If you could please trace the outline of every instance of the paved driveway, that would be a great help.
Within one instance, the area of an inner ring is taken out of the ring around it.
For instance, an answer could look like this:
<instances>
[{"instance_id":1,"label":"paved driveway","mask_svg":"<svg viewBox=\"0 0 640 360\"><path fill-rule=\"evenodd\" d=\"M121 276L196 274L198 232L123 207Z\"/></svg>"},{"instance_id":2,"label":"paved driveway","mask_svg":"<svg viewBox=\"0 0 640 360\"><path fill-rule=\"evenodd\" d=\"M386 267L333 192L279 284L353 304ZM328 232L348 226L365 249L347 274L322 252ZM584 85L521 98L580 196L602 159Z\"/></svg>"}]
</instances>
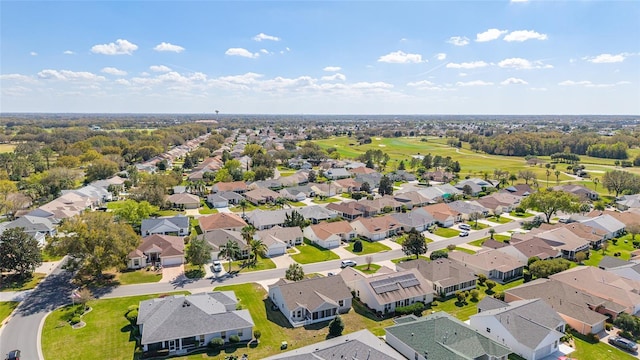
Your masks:
<instances>
[{"instance_id":1,"label":"paved driveway","mask_svg":"<svg viewBox=\"0 0 640 360\"><path fill-rule=\"evenodd\" d=\"M167 283L171 282L180 276L184 276L184 265L176 265L178 266L163 267L162 270L162 278L159 282Z\"/></svg>"},{"instance_id":2,"label":"paved driveway","mask_svg":"<svg viewBox=\"0 0 640 360\"><path fill-rule=\"evenodd\" d=\"M285 254L277 256L272 257L270 258L274 263L278 269L282 268L286 269L292 264L296 262L291 258L291 257L289 253L285 253Z\"/></svg>"}]
</instances>

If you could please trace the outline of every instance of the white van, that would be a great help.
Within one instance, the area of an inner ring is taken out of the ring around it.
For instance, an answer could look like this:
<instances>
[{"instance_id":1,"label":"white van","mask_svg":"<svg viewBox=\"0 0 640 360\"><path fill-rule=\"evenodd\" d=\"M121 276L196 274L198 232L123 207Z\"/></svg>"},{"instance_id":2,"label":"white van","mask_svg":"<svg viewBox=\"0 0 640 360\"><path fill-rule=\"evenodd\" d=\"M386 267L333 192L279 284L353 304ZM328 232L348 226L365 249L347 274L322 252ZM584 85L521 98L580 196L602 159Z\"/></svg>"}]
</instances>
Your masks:
<instances>
[{"instance_id":1,"label":"white van","mask_svg":"<svg viewBox=\"0 0 640 360\"><path fill-rule=\"evenodd\" d=\"M467 224L463 224L465 223L459 225L459 227L460 229L468 231L471 230L471 226Z\"/></svg>"}]
</instances>

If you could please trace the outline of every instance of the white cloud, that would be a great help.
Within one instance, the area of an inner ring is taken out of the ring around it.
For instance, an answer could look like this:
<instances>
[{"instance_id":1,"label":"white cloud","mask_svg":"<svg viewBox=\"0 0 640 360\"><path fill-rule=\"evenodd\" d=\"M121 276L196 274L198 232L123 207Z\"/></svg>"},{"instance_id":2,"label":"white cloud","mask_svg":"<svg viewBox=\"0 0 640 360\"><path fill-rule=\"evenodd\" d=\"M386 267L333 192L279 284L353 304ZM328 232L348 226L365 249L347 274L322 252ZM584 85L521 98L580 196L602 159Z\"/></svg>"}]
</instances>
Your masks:
<instances>
[{"instance_id":1,"label":"white cloud","mask_svg":"<svg viewBox=\"0 0 640 360\"><path fill-rule=\"evenodd\" d=\"M605 53L591 58L587 58L588 61L594 63L616 63L623 62L629 54L623 53L615 55Z\"/></svg>"},{"instance_id":2,"label":"white cloud","mask_svg":"<svg viewBox=\"0 0 640 360\"><path fill-rule=\"evenodd\" d=\"M323 67L323 71L330 72L336 72L341 70L342 68L338 66L328 66L324 68Z\"/></svg>"},{"instance_id":3,"label":"white cloud","mask_svg":"<svg viewBox=\"0 0 640 360\"><path fill-rule=\"evenodd\" d=\"M447 55L446 53L439 53L435 55L436 59L441 61L446 59Z\"/></svg>"},{"instance_id":4,"label":"white cloud","mask_svg":"<svg viewBox=\"0 0 640 360\"><path fill-rule=\"evenodd\" d=\"M419 90L440 91L452 91L456 89L452 88L448 88L443 86L440 86L430 81L426 80L421 80L423 81L411 82L407 83L407 86L413 87Z\"/></svg>"},{"instance_id":5,"label":"white cloud","mask_svg":"<svg viewBox=\"0 0 640 360\"><path fill-rule=\"evenodd\" d=\"M548 69L553 68L553 65L545 64L541 61L530 61L526 59L520 58L509 58L503 60L498 63L498 66L502 68L507 68L520 70L525 69Z\"/></svg>"},{"instance_id":6,"label":"white cloud","mask_svg":"<svg viewBox=\"0 0 640 360\"><path fill-rule=\"evenodd\" d=\"M416 54L406 53L402 51L395 51L397 52L392 52L386 55L381 56L377 61L387 63L419 63L423 61L421 54Z\"/></svg>"},{"instance_id":7,"label":"white cloud","mask_svg":"<svg viewBox=\"0 0 640 360\"><path fill-rule=\"evenodd\" d=\"M466 37L456 36L452 36L447 42L456 46L465 46L469 44L469 39Z\"/></svg>"},{"instance_id":8,"label":"white cloud","mask_svg":"<svg viewBox=\"0 0 640 360\"><path fill-rule=\"evenodd\" d=\"M508 42L523 42L527 40L533 40L531 39L540 40L547 40L548 38L547 34L542 34L532 30L517 30L519 31L514 31L506 35L503 39Z\"/></svg>"},{"instance_id":9,"label":"white cloud","mask_svg":"<svg viewBox=\"0 0 640 360\"><path fill-rule=\"evenodd\" d=\"M69 50L67 50L63 52L63 54L68 55L74 55L75 53L76 52Z\"/></svg>"},{"instance_id":10,"label":"white cloud","mask_svg":"<svg viewBox=\"0 0 640 360\"><path fill-rule=\"evenodd\" d=\"M338 80L340 81L344 81L346 80L346 76L340 73L335 73L335 74L327 76L324 76L320 79L323 81L334 81Z\"/></svg>"},{"instance_id":11,"label":"white cloud","mask_svg":"<svg viewBox=\"0 0 640 360\"><path fill-rule=\"evenodd\" d=\"M461 72L457 75L461 77L465 77L469 74L462 72Z\"/></svg>"},{"instance_id":12,"label":"white cloud","mask_svg":"<svg viewBox=\"0 0 640 360\"><path fill-rule=\"evenodd\" d=\"M263 33L261 33L253 37L253 41L254 40L259 42L265 40L276 41L280 41L280 38L275 36L268 35Z\"/></svg>"},{"instance_id":13,"label":"white cloud","mask_svg":"<svg viewBox=\"0 0 640 360\"><path fill-rule=\"evenodd\" d=\"M522 79L511 77L501 82L502 85L528 85L528 82Z\"/></svg>"},{"instance_id":14,"label":"white cloud","mask_svg":"<svg viewBox=\"0 0 640 360\"><path fill-rule=\"evenodd\" d=\"M583 86L593 88L608 88L617 86L622 85L627 85L632 83L628 81L619 81L615 83L611 83L607 84L605 83L601 84L597 84L590 82L592 81L585 80L579 81L568 80L558 83L558 85L563 86Z\"/></svg>"},{"instance_id":15,"label":"white cloud","mask_svg":"<svg viewBox=\"0 0 640 360\"><path fill-rule=\"evenodd\" d=\"M37 52L31 51L30 54L32 56L36 56L39 54Z\"/></svg>"},{"instance_id":16,"label":"white cloud","mask_svg":"<svg viewBox=\"0 0 640 360\"><path fill-rule=\"evenodd\" d=\"M127 80L125 79L118 79L114 81L116 82L115 83L122 85L128 86L132 84Z\"/></svg>"},{"instance_id":17,"label":"white cloud","mask_svg":"<svg viewBox=\"0 0 640 360\"><path fill-rule=\"evenodd\" d=\"M110 55L132 55L134 51L138 50L138 46L126 40L120 39L115 40L117 41L107 44L103 44L95 45L91 48L91 52L99 54Z\"/></svg>"},{"instance_id":18,"label":"white cloud","mask_svg":"<svg viewBox=\"0 0 640 360\"><path fill-rule=\"evenodd\" d=\"M260 49L259 52L263 54L268 55L272 54L272 53L265 49Z\"/></svg>"},{"instance_id":19,"label":"white cloud","mask_svg":"<svg viewBox=\"0 0 640 360\"><path fill-rule=\"evenodd\" d=\"M507 30L501 30L494 28L492 28L482 33L478 33L476 36L476 42L485 42L492 41L497 39L504 34L508 32Z\"/></svg>"},{"instance_id":20,"label":"white cloud","mask_svg":"<svg viewBox=\"0 0 640 360\"><path fill-rule=\"evenodd\" d=\"M185 49L184 47L165 42L163 42L154 47L154 50L160 52L171 52L180 53L184 51Z\"/></svg>"},{"instance_id":21,"label":"white cloud","mask_svg":"<svg viewBox=\"0 0 640 360\"><path fill-rule=\"evenodd\" d=\"M19 82L33 83L37 81L30 76L28 76L20 74L3 74L1 75L0 76L0 80L7 80Z\"/></svg>"},{"instance_id":22,"label":"white cloud","mask_svg":"<svg viewBox=\"0 0 640 360\"><path fill-rule=\"evenodd\" d=\"M149 70L153 72L170 72L172 69L164 65L153 65L149 67Z\"/></svg>"},{"instance_id":23,"label":"white cloud","mask_svg":"<svg viewBox=\"0 0 640 360\"><path fill-rule=\"evenodd\" d=\"M463 87L482 86L488 86L493 85L493 82L487 82L480 80L473 80L475 81L463 82L458 82L457 81L456 86Z\"/></svg>"},{"instance_id":24,"label":"white cloud","mask_svg":"<svg viewBox=\"0 0 640 360\"><path fill-rule=\"evenodd\" d=\"M107 78L88 72L77 72L69 70L58 70L46 69L41 71L37 74L39 78L44 79L50 80L71 81L103 81Z\"/></svg>"},{"instance_id":25,"label":"white cloud","mask_svg":"<svg viewBox=\"0 0 640 360\"><path fill-rule=\"evenodd\" d=\"M445 68L462 69L472 69L485 67L489 65L489 64L483 61L473 61L475 62L454 63L448 63Z\"/></svg>"},{"instance_id":26,"label":"white cloud","mask_svg":"<svg viewBox=\"0 0 640 360\"><path fill-rule=\"evenodd\" d=\"M225 55L232 56L239 56L249 58L255 58L259 57L259 53L252 53L249 51L243 48L229 48L225 53Z\"/></svg>"},{"instance_id":27,"label":"white cloud","mask_svg":"<svg viewBox=\"0 0 640 360\"><path fill-rule=\"evenodd\" d=\"M119 76L123 76L127 75L127 72L123 70L118 69L114 67L106 67L102 69L101 72L106 73L112 75Z\"/></svg>"},{"instance_id":28,"label":"white cloud","mask_svg":"<svg viewBox=\"0 0 640 360\"><path fill-rule=\"evenodd\" d=\"M534 91L538 91L543 92L548 90L547 88L543 87L538 88L534 87L530 88L530 90Z\"/></svg>"}]
</instances>

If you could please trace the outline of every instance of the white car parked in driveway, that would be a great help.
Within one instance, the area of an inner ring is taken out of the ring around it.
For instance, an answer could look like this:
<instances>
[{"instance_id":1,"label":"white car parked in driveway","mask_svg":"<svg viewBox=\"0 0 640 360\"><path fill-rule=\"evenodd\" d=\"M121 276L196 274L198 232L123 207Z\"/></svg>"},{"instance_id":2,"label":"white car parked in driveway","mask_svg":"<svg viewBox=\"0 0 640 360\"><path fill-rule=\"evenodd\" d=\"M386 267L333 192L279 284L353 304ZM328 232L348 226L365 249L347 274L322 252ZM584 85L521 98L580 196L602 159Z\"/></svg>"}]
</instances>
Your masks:
<instances>
[{"instance_id":1,"label":"white car parked in driveway","mask_svg":"<svg viewBox=\"0 0 640 360\"><path fill-rule=\"evenodd\" d=\"M213 261L213 271L217 273L222 271L222 265L220 261L216 260L217 261Z\"/></svg>"}]
</instances>

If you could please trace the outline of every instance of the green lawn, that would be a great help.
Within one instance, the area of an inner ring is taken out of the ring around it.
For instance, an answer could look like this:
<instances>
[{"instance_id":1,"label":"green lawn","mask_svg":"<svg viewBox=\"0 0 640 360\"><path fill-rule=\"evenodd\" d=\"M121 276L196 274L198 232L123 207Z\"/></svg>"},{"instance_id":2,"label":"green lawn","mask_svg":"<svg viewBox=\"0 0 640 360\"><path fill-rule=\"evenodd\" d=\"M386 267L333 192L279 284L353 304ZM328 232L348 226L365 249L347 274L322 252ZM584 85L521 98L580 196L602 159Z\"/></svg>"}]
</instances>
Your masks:
<instances>
[{"instance_id":1,"label":"green lawn","mask_svg":"<svg viewBox=\"0 0 640 360\"><path fill-rule=\"evenodd\" d=\"M355 242L350 242L346 249L350 252L356 255L363 255L375 253L385 251L392 250L387 246L378 242L372 242L365 240L361 241L363 247L361 252L354 252L353 249Z\"/></svg>"},{"instance_id":2,"label":"green lawn","mask_svg":"<svg viewBox=\"0 0 640 360\"><path fill-rule=\"evenodd\" d=\"M478 222L477 224L475 221L470 221L466 223L471 227L472 230L480 230L485 229L489 227L489 225Z\"/></svg>"},{"instance_id":3,"label":"green lawn","mask_svg":"<svg viewBox=\"0 0 640 360\"><path fill-rule=\"evenodd\" d=\"M528 212L522 213L519 214L514 211L512 211L508 214L511 216L521 218L526 218L534 216L535 215Z\"/></svg>"},{"instance_id":4,"label":"green lawn","mask_svg":"<svg viewBox=\"0 0 640 360\"><path fill-rule=\"evenodd\" d=\"M432 303L431 310L436 311L444 311L454 316L463 321L467 320L472 315L477 314L477 303L472 301L471 297L467 298L467 304L462 304L458 303L457 299L454 295L453 297L444 301L436 301L435 307ZM522 279L511 282L504 285L498 284L494 287L493 292L489 291L486 286L478 286L479 294L478 301L482 300L485 296L491 296L494 294L514 287L523 284L524 280Z\"/></svg>"},{"instance_id":5,"label":"green lawn","mask_svg":"<svg viewBox=\"0 0 640 360\"><path fill-rule=\"evenodd\" d=\"M145 269L136 270L121 272L117 273L116 280L122 285L126 285L148 283L152 283L160 281L162 277L162 271L153 271Z\"/></svg>"},{"instance_id":6,"label":"green lawn","mask_svg":"<svg viewBox=\"0 0 640 360\"><path fill-rule=\"evenodd\" d=\"M299 245L296 247L300 253L290 256L293 260L301 264L305 264L338 259L340 257L328 249L325 249L313 243L305 238L303 245Z\"/></svg>"},{"instance_id":7,"label":"green lawn","mask_svg":"<svg viewBox=\"0 0 640 360\"><path fill-rule=\"evenodd\" d=\"M512 238L509 236L497 234L494 234L493 238L497 241L502 242L506 240L510 240ZM482 244L487 240L491 238L489 237L488 237L480 239L468 243L471 245L478 246L482 246Z\"/></svg>"},{"instance_id":8,"label":"green lawn","mask_svg":"<svg viewBox=\"0 0 640 360\"><path fill-rule=\"evenodd\" d=\"M8 317L19 304L19 302L11 301L2 301L4 302L0 302L0 324Z\"/></svg>"},{"instance_id":9,"label":"green lawn","mask_svg":"<svg viewBox=\"0 0 640 360\"><path fill-rule=\"evenodd\" d=\"M460 247L457 247L453 250L464 252L468 254L476 254L476 251L475 251L468 249Z\"/></svg>"},{"instance_id":10,"label":"green lawn","mask_svg":"<svg viewBox=\"0 0 640 360\"><path fill-rule=\"evenodd\" d=\"M196 266L188 263L184 265L185 275L187 278L192 279L199 279L203 278L206 274L206 273L203 266L202 265Z\"/></svg>"},{"instance_id":11,"label":"green lawn","mask_svg":"<svg viewBox=\"0 0 640 360\"><path fill-rule=\"evenodd\" d=\"M29 290L35 288L39 282L43 280L46 275L43 273L33 273L32 276L22 279L15 276L9 276L3 277L0 281L0 291L4 292L7 291L18 291Z\"/></svg>"},{"instance_id":12,"label":"green lawn","mask_svg":"<svg viewBox=\"0 0 640 360\"><path fill-rule=\"evenodd\" d=\"M502 216L498 218L494 217L489 217L485 219L487 220L495 223L504 224L508 223L514 220L504 217L503 218Z\"/></svg>"},{"instance_id":13,"label":"green lawn","mask_svg":"<svg viewBox=\"0 0 640 360\"><path fill-rule=\"evenodd\" d=\"M455 237L459 235L460 231L454 229L448 228L439 227L432 233L434 234L442 237L449 238Z\"/></svg>"},{"instance_id":14,"label":"green lawn","mask_svg":"<svg viewBox=\"0 0 640 360\"><path fill-rule=\"evenodd\" d=\"M44 250L41 250L42 261L45 262L50 262L62 260L63 256L60 256L54 255L43 249Z\"/></svg>"},{"instance_id":15,"label":"green lawn","mask_svg":"<svg viewBox=\"0 0 640 360\"><path fill-rule=\"evenodd\" d=\"M124 205L125 201L123 200L119 200L121 201L114 201L108 202L106 203L107 207L108 210L112 210L112 211L120 208Z\"/></svg>"},{"instance_id":16,"label":"green lawn","mask_svg":"<svg viewBox=\"0 0 640 360\"><path fill-rule=\"evenodd\" d=\"M635 359L634 357L621 350L607 344L600 342L593 344L574 336L574 342L576 347L575 351L569 354L569 357L581 360L601 360L605 359L610 360L628 360Z\"/></svg>"},{"instance_id":17,"label":"green lawn","mask_svg":"<svg viewBox=\"0 0 640 360\"><path fill-rule=\"evenodd\" d=\"M86 323L85 327L73 330L67 321L70 306L57 309L48 315L44 323L42 334L42 348L45 359L105 359L106 354L111 359L133 359L137 342L131 337L129 321L124 316L129 306L138 305L140 301L158 297L158 294L111 299L94 300L87 303L93 309L81 318Z\"/></svg>"},{"instance_id":18,"label":"green lawn","mask_svg":"<svg viewBox=\"0 0 640 360\"><path fill-rule=\"evenodd\" d=\"M366 274L372 274L378 271L381 267L380 265L372 263L370 266L366 264L356 266L355 268L362 272Z\"/></svg>"},{"instance_id":19,"label":"green lawn","mask_svg":"<svg viewBox=\"0 0 640 360\"><path fill-rule=\"evenodd\" d=\"M231 266L232 271L237 271L250 272L264 270L272 269L277 268L275 264L271 259L258 256L258 259L255 264L251 266L247 266L243 267L245 260L232 261L232 268ZM228 270L228 261L221 261L223 266L225 270Z\"/></svg>"},{"instance_id":20,"label":"green lawn","mask_svg":"<svg viewBox=\"0 0 640 360\"><path fill-rule=\"evenodd\" d=\"M341 201L332 197L328 197L324 199L321 199L316 197L316 198L313 199L312 202L318 204L324 204L338 202Z\"/></svg>"},{"instance_id":21,"label":"green lawn","mask_svg":"<svg viewBox=\"0 0 640 360\"><path fill-rule=\"evenodd\" d=\"M201 200L201 206L198 210L199 214L206 215L211 214L218 213L218 210L214 208L210 207L210 205L206 202L207 201Z\"/></svg>"},{"instance_id":22,"label":"green lawn","mask_svg":"<svg viewBox=\"0 0 640 360\"><path fill-rule=\"evenodd\" d=\"M613 257L615 252L620 252L621 256L618 258L625 260L629 260L631 256L630 254L634 249L631 238L631 234L620 237L617 241L615 246L611 240L608 241L608 246L607 250L603 253L602 249L596 250L591 250L590 253L589 259L583 262L584 265L593 266L597 266L602 259L606 255ZM636 239L640 239L637 235Z\"/></svg>"},{"instance_id":23,"label":"green lawn","mask_svg":"<svg viewBox=\"0 0 640 360\"><path fill-rule=\"evenodd\" d=\"M298 201L294 202L292 201L287 203L290 204L288 205L295 207L303 207L308 206L305 203L301 202L296 202Z\"/></svg>"},{"instance_id":24,"label":"green lawn","mask_svg":"<svg viewBox=\"0 0 640 360\"><path fill-rule=\"evenodd\" d=\"M402 262L404 262L416 260L415 254L410 256L402 257L403 258L392 259L391 262L395 264ZM430 258L426 256L420 254L419 259L423 259L427 261L430 261Z\"/></svg>"}]
</instances>

